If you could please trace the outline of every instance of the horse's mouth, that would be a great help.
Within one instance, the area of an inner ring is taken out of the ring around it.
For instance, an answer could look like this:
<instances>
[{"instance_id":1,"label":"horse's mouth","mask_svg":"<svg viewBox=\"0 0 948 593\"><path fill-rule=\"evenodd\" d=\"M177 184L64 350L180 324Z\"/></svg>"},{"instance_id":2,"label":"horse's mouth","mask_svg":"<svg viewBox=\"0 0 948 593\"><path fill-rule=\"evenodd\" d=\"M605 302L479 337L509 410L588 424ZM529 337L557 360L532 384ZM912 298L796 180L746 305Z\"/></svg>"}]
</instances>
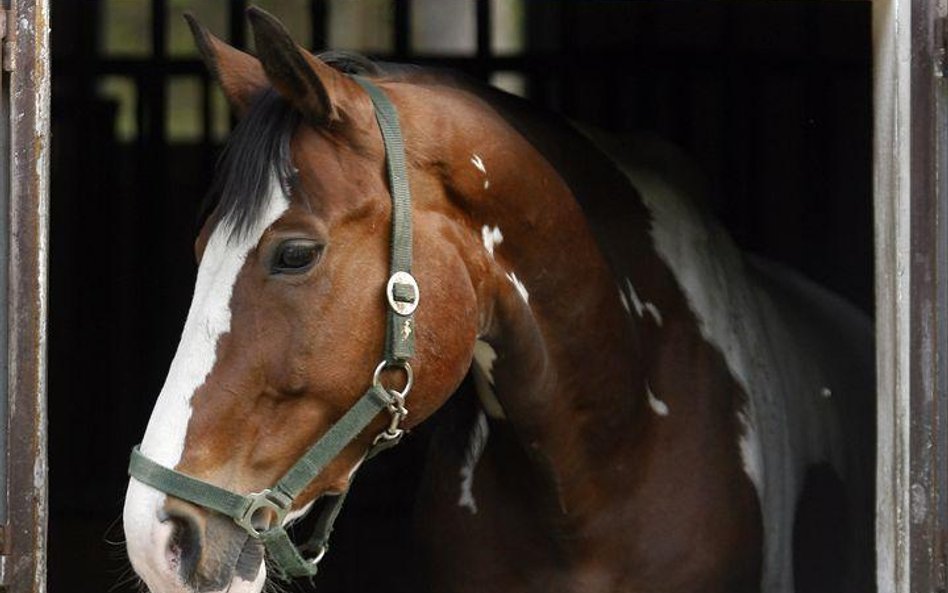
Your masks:
<instances>
[{"instance_id":1,"label":"horse's mouth","mask_svg":"<svg viewBox=\"0 0 948 593\"><path fill-rule=\"evenodd\" d=\"M185 583L198 593L214 591L231 591L236 580L253 582L257 579L264 556L264 548L261 542L239 529L228 517L213 515L208 521L199 561L189 574L183 574Z\"/></svg>"}]
</instances>

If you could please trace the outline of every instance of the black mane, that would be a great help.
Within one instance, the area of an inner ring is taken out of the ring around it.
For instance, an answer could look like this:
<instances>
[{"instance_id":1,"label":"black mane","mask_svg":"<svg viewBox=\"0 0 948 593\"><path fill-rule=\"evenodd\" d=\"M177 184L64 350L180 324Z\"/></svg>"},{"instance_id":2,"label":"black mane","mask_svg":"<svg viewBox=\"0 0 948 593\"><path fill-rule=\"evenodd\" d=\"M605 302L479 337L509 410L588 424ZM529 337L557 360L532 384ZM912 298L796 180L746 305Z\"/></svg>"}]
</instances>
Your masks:
<instances>
[{"instance_id":1,"label":"black mane","mask_svg":"<svg viewBox=\"0 0 948 593\"><path fill-rule=\"evenodd\" d=\"M241 237L252 228L262 214L274 174L287 196L296 186L296 170L292 162L290 142L295 131L304 117L274 90L270 88L260 94L255 100L247 113L233 129L218 160L214 179L199 211L198 224L202 225L212 216L211 224L215 226L224 223L230 230L231 238ZM331 51L318 54L321 60L341 72L375 77L383 73L383 67L358 54Z\"/></svg>"}]
</instances>

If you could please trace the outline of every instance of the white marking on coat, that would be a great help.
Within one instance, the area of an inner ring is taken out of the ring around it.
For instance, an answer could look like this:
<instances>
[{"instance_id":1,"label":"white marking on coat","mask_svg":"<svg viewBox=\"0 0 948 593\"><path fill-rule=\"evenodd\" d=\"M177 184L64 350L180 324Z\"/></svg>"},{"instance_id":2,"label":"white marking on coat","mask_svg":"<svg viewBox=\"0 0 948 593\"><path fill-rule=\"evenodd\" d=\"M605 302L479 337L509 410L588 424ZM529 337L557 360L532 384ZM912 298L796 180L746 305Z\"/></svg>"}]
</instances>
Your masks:
<instances>
[{"instance_id":1,"label":"white marking on coat","mask_svg":"<svg viewBox=\"0 0 948 593\"><path fill-rule=\"evenodd\" d=\"M495 383L493 370L497 355L495 350L486 342L480 339L475 342L474 349L474 363L472 367L476 390L483 408L490 417L500 419L506 418L505 413L494 391Z\"/></svg>"},{"instance_id":2,"label":"white marking on coat","mask_svg":"<svg viewBox=\"0 0 948 593\"><path fill-rule=\"evenodd\" d=\"M653 318L657 325L661 327L663 323L663 319L661 314L657 307L652 303L647 301L643 302L640 298L629 278L625 278L625 282L630 300L638 316L643 317L645 312L649 313ZM628 311L628 301L623 299L625 303Z\"/></svg>"},{"instance_id":3,"label":"white marking on coat","mask_svg":"<svg viewBox=\"0 0 948 593\"><path fill-rule=\"evenodd\" d=\"M529 301L529 294L524 284L519 280L514 272L507 273L507 278L509 279L525 302L528 303Z\"/></svg>"},{"instance_id":4,"label":"white marking on coat","mask_svg":"<svg viewBox=\"0 0 948 593\"><path fill-rule=\"evenodd\" d=\"M664 417L668 416L670 411L667 403L661 400L656 396L651 388L650 384L646 381L646 392L649 404L652 410L658 415Z\"/></svg>"},{"instance_id":5,"label":"white marking on coat","mask_svg":"<svg viewBox=\"0 0 948 593\"><path fill-rule=\"evenodd\" d=\"M720 352L746 399L738 415L743 430L738 441L744 468L758 495L764 538L761 590L771 593L790 593L794 590L792 553L794 512L806 464L830 461L840 475L844 475L844 444L836 417L815 398L801 397L805 393L818 393L824 377L811 353L798 347L800 334L811 329L791 324L780 313L772 297L757 285L745 260L725 232L685 198L685 193L655 170L635 165L650 161L632 154L626 161L616 161L639 192L652 217L652 237L657 253L675 276L696 319L703 338ZM622 154L623 148L616 146L614 153Z\"/></svg>"},{"instance_id":6,"label":"white marking on coat","mask_svg":"<svg viewBox=\"0 0 948 593\"><path fill-rule=\"evenodd\" d=\"M489 189L490 185L490 180L485 178L483 185L484 190L485 190Z\"/></svg>"},{"instance_id":7,"label":"white marking on coat","mask_svg":"<svg viewBox=\"0 0 948 593\"><path fill-rule=\"evenodd\" d=\"M478 154L474 153L470 160L473 165L481 172L486 175L486 168L482 159Z\"/></svg>"},{"instance_id":8,"label":"white marking on coat","mask_svg":"<svg viewBox=\"0 0 948 593\"><path fill-rule=\"evenodd\" d=\"M282 525L286 526L294 522L308 513L312 508L318 498L311 501L298 509L289 512L284 518Z\"/></svg>"},{"instance_id":9,"label":"white marking on coat","mask_svg":"<svg viewBox=\"0 0 948 593\"><path fill-rule=\"evenodd\" d=\"M481 230L482 240L484 246L488 253L493 257L495 253L495 249L503 240L503 235L498 226L489 227L488 225L484 225Z\"/></svg>"},{"instance_id":10,"label":"white marking on coat","mask_svg":"<svg viewBox=\"0 0 948 593\"><path fill-rule=\"evenodd\" d=\"M475 343L473 356L476 364L480 367L491 386L494 386L493 366L497 357L496 352L491 345L484 341L479 339Z\"/></svg>"},{"instance_id":11,"label":"white marking on coat","mask_svg":"<svg viewBox=\"0 0 948 593\"><path fill-rule=\"evenodd\" d=\"M461 508L466 508L473 514L477 514L477 506L473 491L473 480L476 467L484 451L490 432L487 417L483 411L479 409L474 425L470 434L463 465L460 470L461 483L458 504Z\"/></svg>"},{"instance_id":12,"label":"white marking on coat","mask_svg":"<svg viewBox=\"0 0 948 593\"><path fill-rule=\"evenodd\" d=\"M191 413L191 399L196 390L202 386L215 365L217 344L220 337L230 331L231 316L230 301L235 282L248 256L257 245L264 231L289 208L289 202L278 182L274 178L263 214L257 224L237 240L230 240L231 228L221 223L211 235L199 265L193 298L178 347L148 423L141 446L142 453L165 467L173 468L180 462ZM152 590L168 590L179 578L166 560L165 547L171 535L171 522L159 523L158 515L167 495L131 477L127 491L123 515L128 554L134 568Z\"/></svg>"},{"instance_id":13,"label":"white marking on coat","mask_svg":"<svg viewBox=\"0 0 948 593\"><path fill-rule=\"evenodd\" d=\"M643 306L646 312L648 312L653 318L658 326L661 327L663 324L663 318L658 308L651 302L645 302Z\"/></svg>"},{"instance_id":14,"label":"white marking on coat","mask_svg":"<svg viewBox=\"0 0 948 593\"><path fill-rule=\"evenodd\" d=\"M832 393L831 388L823 386L820 392L820 395L824 398L828 399L832 397Z\"/></svg>"},{"instance_id":15,"label":"white marking on coat","mask_svg":"<svg viewBox=\"0 0 948 593\"><path fill-rule=\"evenodd\" d=\"M631 313L631 310L629 302L624 290L620 286L619 291L620 300L623 306L627 313Z\"/></svg>"}]
</instances>

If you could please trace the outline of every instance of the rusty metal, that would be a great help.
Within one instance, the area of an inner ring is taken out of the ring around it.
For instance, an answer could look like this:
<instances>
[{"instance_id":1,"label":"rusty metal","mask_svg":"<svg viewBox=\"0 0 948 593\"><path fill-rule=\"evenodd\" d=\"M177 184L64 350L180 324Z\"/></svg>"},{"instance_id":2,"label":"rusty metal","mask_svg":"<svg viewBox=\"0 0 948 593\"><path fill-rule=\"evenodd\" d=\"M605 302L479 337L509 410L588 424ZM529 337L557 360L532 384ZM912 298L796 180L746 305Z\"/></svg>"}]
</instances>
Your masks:
<instances>
[{"instance_id":1,"label":"rusty metal","mask_svg":"<svg viewBox=\"0 0 948 593\"><path fill-rule=\"evenodd\" d=\"M910 185L911 198L910 323L909 381L911 412L909 475L911 497L910 516L910 567L913 591L944 591L945 543L943 539L946 517L946 461L948 454L945 431L948 409L948 341L948 220L948 183L944 177L948 172L946 132L948 125L945 80L938 75L944 73L944 20L937 14L936 4L922 0L913 0L911 18L912 23Z\"/></svg>"},{"instance_id":2,"label":"rusty metal","mask_svg":"<svg viewBox=\"0 0 948 593\"><path fill-rule=\"evenodd\" d=\"M4 585L11 593L44 593L46 580L45 568L47 509L46 418L46 339L48 192L50 78L49 43L49 0L14 0L15 19L10 21L16 30L10 55L16 67L9 73L10 112L9 199L5 206L8 247L6 274L6 332L8 369L4 375L8 400L7 440L8 444L7 521L6 541L10 553L3 568Z\"/></svg>"}]
</instances>

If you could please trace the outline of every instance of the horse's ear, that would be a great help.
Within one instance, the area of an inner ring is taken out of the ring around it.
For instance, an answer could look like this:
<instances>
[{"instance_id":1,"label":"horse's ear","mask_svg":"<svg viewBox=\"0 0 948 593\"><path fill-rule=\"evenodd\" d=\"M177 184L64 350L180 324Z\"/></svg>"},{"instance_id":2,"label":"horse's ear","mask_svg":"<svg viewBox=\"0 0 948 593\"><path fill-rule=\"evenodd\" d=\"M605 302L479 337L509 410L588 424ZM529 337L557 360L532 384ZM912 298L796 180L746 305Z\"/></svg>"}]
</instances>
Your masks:
<instances>
[{"instance_id":1,"label":"horse's ear","mask_svg":"<svg viewBox=\"0 0 948 593\"><path fill-rule=\"evenodd\" d=\"M203 60L214 79L218 82L231 106L240 115L245 114L258 94L270 85L261 64L256 58L229 45L212 34L189 13L185 13L185 18L189 26Z\"/></svg>"},{"instance_id":2,"label":"horse's ear","mask_svg":"<svg viewBox=\"0 0 948 593\"><path fill-rule=\"evenodd\" d=\"M295 43L288 31L277 19L265 11L256 7L250 7L247 11L254 33L257 54L270 81L277 91L290 102L315 125L328 125L341 119L340 106L347 95L354 92L355 83L345 75L329 66Z\"/></svg>"}]
</instances>

